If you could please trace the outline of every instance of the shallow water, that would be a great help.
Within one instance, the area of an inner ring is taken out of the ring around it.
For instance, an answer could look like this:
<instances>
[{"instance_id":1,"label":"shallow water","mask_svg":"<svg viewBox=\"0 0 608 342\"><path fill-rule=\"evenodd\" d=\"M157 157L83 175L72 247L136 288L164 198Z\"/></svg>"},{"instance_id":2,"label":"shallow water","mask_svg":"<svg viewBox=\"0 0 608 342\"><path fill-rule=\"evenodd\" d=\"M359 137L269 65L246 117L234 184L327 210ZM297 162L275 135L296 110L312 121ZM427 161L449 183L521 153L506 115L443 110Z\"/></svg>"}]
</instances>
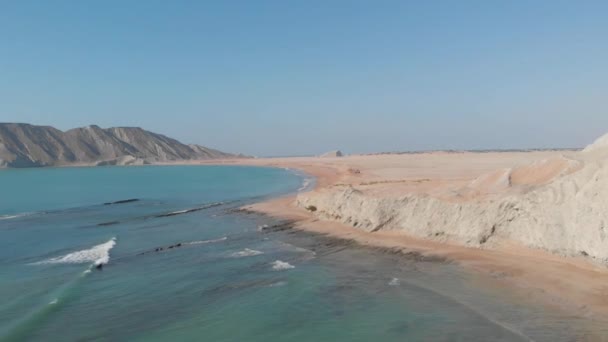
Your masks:
<instances>
[{"instance_id":1,"label":"shallow water","mask_svg":"<svg viewBox=\"0 0 608 342\"><path fill-rule=\"evenodd\" d=\"M397 256L313 235L284 230L259 229L277 223L268 218L233 210L251 201L295 191L307 180L289 170L245 167L192 166L186 167L156 167L11 170L1 172L0 225L0 340L69 341L87 340L128 341L204 340L211 341L368 341L376 338L385 341L568 341L589 333L589 322L524 304L513 296L477 286L475 277L444 261Z\"/></svg>"}]
</instances>

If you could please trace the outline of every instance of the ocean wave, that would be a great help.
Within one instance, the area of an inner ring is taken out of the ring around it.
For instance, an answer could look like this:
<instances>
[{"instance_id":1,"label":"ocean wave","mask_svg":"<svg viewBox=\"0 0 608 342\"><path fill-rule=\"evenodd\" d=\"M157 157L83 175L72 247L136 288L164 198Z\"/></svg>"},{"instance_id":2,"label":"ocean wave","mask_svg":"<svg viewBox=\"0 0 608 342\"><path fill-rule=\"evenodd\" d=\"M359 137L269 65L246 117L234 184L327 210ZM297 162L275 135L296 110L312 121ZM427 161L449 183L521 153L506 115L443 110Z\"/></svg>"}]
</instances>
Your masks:
<instances>
[{"instance_id":1,"label":"ocean wave","mask_svg":"<svg viewBox=\"0 0 608 342\"><path fill-rule=\"evenodd\" d=\"M23 212L25 213L21 213L9 215L0 215L0 220L7 220L24 217L31 216L37 214L39 214L39 212Z\"/></svg>"},{"instance_id":2,"label":"ocean wave","mask_svg":"<svg viewBox=\"0 0 608 342\"><path fill-rule=\"evenodd\" d=\"M392 278L388 283L389 286L396 286L400 285L400 279L396 278Z\"/></svg>"},{"instance_id":3,"label":"ocean wave","mask_svg":"<svg viewBox=\"0 0 608 342\"><path fill-rule=\"evenodd\" d=\"M97 245L89 249L74 252L58 257L52 258L35 263L36 264L71 264L92 263L96 266L108 264L110 257L109 252L116 244L116 238L113 238L102 244Z\"/></svg>"},{"instance_id":4,"label":"ocean wave","mask_svg":"<svg viewBox=\"0 0 608 342\"><path fill-rule=\"evenodd\" d=\"M231 254L232 257L246 257L259 255L263 254L263 252L246 248L242 251L236 252Z\"/></svg>"},{"instance_id":5,"label":"ocean wave","mask_svg":"<svg viewBox=\"0 0 608 342\"><path fill-rule=\"evenodd\" d=\"M271 264L273 270L283 270L292 269L296 267L292 265L287 262L279 261L281 260L276 260Z\"/></svg>"},{"instance_id":6,"label":"ocean wave","mask_svg":"<svg viewBox=\"0 0 608 342\"><path fill-rule=\"evenodd\" d=\"M221 242L227 240L227 237L222 237L222 238L207 240L203 240L188 242L184 244L192 245L205 244Z\"/></svg>"},{"instance_id":7,"label":"ocean wave","mask_svg":"<svg viewBox=\"0 0 608 342\"><path fill-rule=\"evenodd\" d=\"M289 283L286 281L279 281L268 285L267 287L281 287L286 285Z\"/></svg>"},{"instance_id":8,"label":"ocean wave","mask_svg":"<svg viewBox=\"0 0 608 342\"><path fill-rule=\"evenodd\" d=\"M305 178L303 181L301 187L296 191L301 192L307 190L310 186L312 182L312 179L308 178Z\"/></svg>"}]
</instances>

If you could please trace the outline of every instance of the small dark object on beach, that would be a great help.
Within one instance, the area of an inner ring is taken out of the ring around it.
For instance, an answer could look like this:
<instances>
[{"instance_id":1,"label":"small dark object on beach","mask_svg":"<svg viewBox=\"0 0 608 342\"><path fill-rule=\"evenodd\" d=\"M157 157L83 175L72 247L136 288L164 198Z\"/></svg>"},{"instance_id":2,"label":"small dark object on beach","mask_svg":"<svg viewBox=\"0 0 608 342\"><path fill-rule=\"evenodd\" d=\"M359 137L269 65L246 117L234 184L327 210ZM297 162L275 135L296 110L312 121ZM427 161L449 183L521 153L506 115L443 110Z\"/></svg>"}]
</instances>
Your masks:
<instances>
[{"instance_id":1,"label":"small dark object on beach","mask_svg":"<svg viewBox=\"0 0 608 342\"><path fill-rule=\"evenodd\" d=\"M305 209L311 212L313 212L317 211L317 207L313 205L310 205L305 208Z\"/></svg>"}]
</instances>

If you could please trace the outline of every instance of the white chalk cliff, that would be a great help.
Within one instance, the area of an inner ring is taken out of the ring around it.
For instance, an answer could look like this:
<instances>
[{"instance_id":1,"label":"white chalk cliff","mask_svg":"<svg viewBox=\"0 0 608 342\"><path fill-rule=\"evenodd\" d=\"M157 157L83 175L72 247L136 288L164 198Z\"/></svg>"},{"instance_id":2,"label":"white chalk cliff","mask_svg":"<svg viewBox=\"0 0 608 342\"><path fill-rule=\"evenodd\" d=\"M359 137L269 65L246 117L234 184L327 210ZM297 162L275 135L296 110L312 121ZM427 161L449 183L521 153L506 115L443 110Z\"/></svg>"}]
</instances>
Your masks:
<instances>
[{"instance_id":1,"label":"white chalk cliff","mask_svg":"<svg viewBox=\"0 0 608 342\"><path fill-rule=\"evenodd\" d=\"M479 177L462 190L463 194L485 190L486 196L471 196L456 201L423 194L407 194L400 197L385 197L373 196L352 187L324 189L298 195L297 204L305 208L314 208L314 214L321 218L338 221L369 232L385 230L395 230L416 237L474 247L491 248L506 242L515 242L528 247L541 249L566 256L581 255L602 262L608 262L608 134L572 157L541 161L534 164L514 169L504 169Z\"/></svg>"}]
</instances>

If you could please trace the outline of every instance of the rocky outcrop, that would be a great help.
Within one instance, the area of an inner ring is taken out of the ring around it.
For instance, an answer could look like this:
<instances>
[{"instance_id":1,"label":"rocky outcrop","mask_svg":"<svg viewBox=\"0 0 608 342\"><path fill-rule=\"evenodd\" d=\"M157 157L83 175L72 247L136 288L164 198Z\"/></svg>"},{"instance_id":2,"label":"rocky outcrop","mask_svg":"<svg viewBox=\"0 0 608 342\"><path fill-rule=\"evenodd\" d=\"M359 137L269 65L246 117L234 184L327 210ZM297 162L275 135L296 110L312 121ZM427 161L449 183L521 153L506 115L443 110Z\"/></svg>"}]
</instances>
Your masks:
<instances>
[{"instance_id":1,"label":"rocky outcrop","mask_svg":"<svg viewBox=\"0 0 608 342\"><path fill-rule=\"evenodd\" d=\"M17 123L0 123L0 167L20 167L57 166L75 164L108 165L139 165L160 162L199 159L233 158L238 156L196 145L185 145L174 139L136 127L119 127L104 129L94 125L69 130L64 132L49 126L39 126Z\"/></svg>"},{"instance_id":2,"label":"rocky outcrop","mask_svg":"<svg viewBox=\"0 0 608 342\"><path fill-rule=\"evenodd\" d=\"M151 163L141 158L137 158L129 155L127 156L123 156L115 159L97 162L95 166L120 166L141 165L149 164Z\"/></svg>"}]
</instances>

